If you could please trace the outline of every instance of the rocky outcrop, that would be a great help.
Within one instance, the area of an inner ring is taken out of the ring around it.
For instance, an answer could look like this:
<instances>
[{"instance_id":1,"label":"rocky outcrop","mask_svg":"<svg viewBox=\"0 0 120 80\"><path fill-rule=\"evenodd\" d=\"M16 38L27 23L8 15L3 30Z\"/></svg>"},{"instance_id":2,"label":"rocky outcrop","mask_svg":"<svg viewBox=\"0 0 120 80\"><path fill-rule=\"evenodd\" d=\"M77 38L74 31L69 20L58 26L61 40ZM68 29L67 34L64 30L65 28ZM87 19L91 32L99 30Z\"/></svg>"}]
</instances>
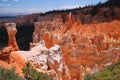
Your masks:
<instances>
[{"instance_id":1,"label":"rocky outcrop","mask_svg":"<svg viewBox=\"0 0 120 80\"><path fill-rule=\"evenodd\" d=\"M10 54L12 50L12 48L10 47L5 47L1 50L0 55L0 60L3 60L9 63L10 61Z\"/></svg>"},{"instance_id":2,"label":"rocky outcrop","mask_svg":"<svg viewBox=\"0 0 120 80\"><path fill-rule=\"evenodd\" d=\"M15 36L17 32L16 25L15 23L6 23L5 26L6 30L7 28L8 37L9 41L8 39L8 46L3 48L1 51L0 56L0 60L7 61L5 62L10 63L10 56L12 51L15 51L19 49L17 45Z\"/></svg>"},{"instance_id":3,"label":"rocky outcrop","mask_svg":"<svg viewBox=\"0 0 120 80\"><path fill-rule=\"evenodd\" d=\"M60 80L58 79L63 78L63 80L65 80L69 78L70 78L69 74L67 70L68 70L67 66L64 61L62 53L61 48L59 45L55 45L52 47L48 49L47 47L46 49L45 43L46 42L42 41L39 43L33 44L36 46L30 49L32 50L28 51L17 51L18 54L22 56L25 60L32 63L38 70L42 70L46 72L54 78L54 80Z\"/></svg>"},{"instance_id":4,"label":"rocky outcrop","mask_svg":"<svg viewBox=\"0 0 120 80\"><path fill-rule=\"evenodd\" d=\"M80 21L76 22L74 22L72 18L72 14L70 13L68 17L69 17L68 24L67 24L60 26L61 25L56 26L60 29L50 31L46 29L48 28L44 29L45 31L42 36L46 43L45 44L48 49L52 49L51 48L53 44L58 44L60 45L62 49L62 53L64 62L68 69L66 70L69 70L65 73L63 74L69 74L69 80L83 80L83 78L86 74L90 73L92 74L102 69L107 65L110 63L112 64L118 61L119 61L120 43L119 44L120 39L119 32L120 32L119 25L120 27L119 21L114 21L110 23L103 23L99 24L99 23L95 21L94 24L88 24L82 25ZM61 66L56 63L57 64L49 68L53 68L56 69L56 67ZM64 78L64 76L60 76L62 77L63 80ZM50 65L54 65L52 64L49 62Z\"/></svg>"},{"instance_id":5,"label":"rocky outcrop","mask_svg":"<svg viewBox=\"0 0 120 80\"><path fill-rule=\"evenodd\" d=\"M5 27L7 30L8 35L9 39L8 42L8 46L12 47L13 51L19 50L18 45L17 45L15 36L17 32L16 25L15 23L7 23L6 22Z\"/></svg>"},{"instance_id":6,"label":"rocky outcrop","mask_svg":"<svg viewBox=\"0 0 120 80\"><path fill-rule=\"evenodd\" d=\"M56 80L83 80L84 76L89 73L93 74L114 63L115 63L120 60L120 35L120 21L114 21L110 23L102 23L94 22L94 24L86 24L82 25L80 21L76 22L75 23L72 19L72 14L69 14L69 17L68 24L66 24L58 25L56 22L56 26L52 27L51 25L55 24L52 22L46 22L40 23L42 22L36 22L35 25L35 31L33 37L34 43L31 43L31 49L28 51L20 51L12 52L10 55L10 64L14 64L16 66L17 64L17 68L19 70L23 67L26 61L27 62L28 61L35 66L38 71L46 72ZM15 56L18 56L16 57L21 59L17 60ZM21 68L18 68L21 64ZM0 61L4 61L6 60L2 60ZM3 52L4 54L4 49Z\"/></svg>"},{"instance_id":7,"label":"rocky outcrop","mask_svg":"<svg viewBox=\"0 0 120 80\"><path fill-rule=\"evenodd\" d=\"M119 48L120 44L119 43L120 39L119 38L120 36L116 34L118 34L120 29L117 27L120 26L119 21L115 21L111 23L106 23L100 24L96 23L91 25L79 25L75 27L74 28L75 24L73 24L72 28L63 35L62 43L64 43L61 45L62 47L64 57L69 69L69 70L72 80L74 79L83 80L83 78L82 78L85 74L90 73L96 72L103 68L103 64L105 68L105 65L108 63L112 63L116 62L117 56L118 56L120 51L118 49L116 52L116 48L120 49ZM114 24L117 24L115 27ZM107 27L108 25L109 27L109 28ZM114 54L114 59L113 57ZM112 40L111 38L112 36ZM97 68L96 66L97 64ZM113 30L114 29L116 30ZM112 35L113 34L115 35Z\"/></svg>"}]
</instances>

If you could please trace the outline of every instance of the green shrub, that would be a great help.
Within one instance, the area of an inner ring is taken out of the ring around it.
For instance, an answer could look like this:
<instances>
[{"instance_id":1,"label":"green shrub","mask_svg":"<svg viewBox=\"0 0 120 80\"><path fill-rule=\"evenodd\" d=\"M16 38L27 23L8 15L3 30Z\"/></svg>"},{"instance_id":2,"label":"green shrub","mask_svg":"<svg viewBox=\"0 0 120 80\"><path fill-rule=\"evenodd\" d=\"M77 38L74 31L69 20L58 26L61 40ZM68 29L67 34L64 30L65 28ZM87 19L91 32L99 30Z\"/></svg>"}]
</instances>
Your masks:
<instances>
[{"instance_id":1,"label":"green shrub","mask_svg":"<svg viewBox=\"0 0 120 80\"><path fill-rule=\"evenodd\" d=\"M120 80L120 62L117 63L112 65L108 67L107 67L99 72L91 75L90 74L85 76L84 80Z\"/></svg>"},{"instance_id":2,"label":"green shrub","mask_svg":"<svg viewBox=\"0 0 120 80\"><path fill-rule=\"evenodd\" d=\"M7 69L0 67L0 80L24 80L20 77L19 76L16 72L15 74L15 68Z\"/></svg>"},{"instance_id":3,"label":"green shrub","mask_svg":"<svg viewBox=\"0 0 120 80\"><path fill-rule=\"evenodd\" d=\"M91 74L87 74L84 79L85 80L91 80L92 77Z\"/></svg>"},{"instance_id":4,"label":"green shrub","mask_svg":"<svg viewBox=\"0 0 120 80\"><path fill-rule=\"evenodd\" d=\"M53 80L51 77L46 74L36 71L37 70L33 68L30 64L31 63L26 63L26 66L23 70L24 76L26 80Z\"/></svg>"},{"instance_id":5,"label":"green shrub","mask_svg":"<svg viewBox=\"0 0 120 80\"><path fill-rule=\"evenodd\" d=\"M10 69L7 69L0 67L0 80L53 80L51 77L46 74L36 71L36 69L35 69L28 63L26 63L26 65L24 69L23 68L24 78L22 78L16 73L15 72L15 68L14 67Z\"/></svg>"}]
</instances>

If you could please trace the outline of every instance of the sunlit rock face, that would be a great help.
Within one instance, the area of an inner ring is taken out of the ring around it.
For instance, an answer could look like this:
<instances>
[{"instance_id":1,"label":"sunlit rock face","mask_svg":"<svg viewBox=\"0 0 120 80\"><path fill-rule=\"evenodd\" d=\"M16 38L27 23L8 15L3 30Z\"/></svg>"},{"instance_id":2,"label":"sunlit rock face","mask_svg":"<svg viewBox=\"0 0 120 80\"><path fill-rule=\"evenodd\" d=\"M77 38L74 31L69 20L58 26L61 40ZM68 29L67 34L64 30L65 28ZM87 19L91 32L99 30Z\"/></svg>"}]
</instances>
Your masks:
<instances>
[{"instance_id":1,"label":"sunlit rock face","mask_svg":"<svg viewBox=\"0 0 120 80\"><path fill-rule=\"evenodd\" d=\"M65 79L68 78L69 78L69 73L65 70L68 70L67 66L66 66L64 61L63 58L61 47L59 45L55 45L52 47L48 49L45 45L45 42L43 41L38 42L40 43L33 44L36 46L30 49L32 50L28 51L17 51L17 53L18 53L27 61L32 63L37 69L46 71L47 72L51 75L52 75L52 77L56 80L64 77ZM63 73L66 75L61 74Z\"/></svg>"},{"instance_id":2,"label":"sunlit rock face","mask_svg":"<svg viewBox=\"0 0 120 80\"><path fill-rule=\"evenodd\" d=\"M12 50L12 48L10 47L4 47L0 52L0 60L3 60L7 62L10 62L10 54Z\"/></svg>"},{"instance_id":3,"label":"sunlit rock face","mask_svg":"<svg viewBox=\"0 0 120 80\"><path fill-rule=\"evenodd\" d=\"M44 20L39 22L35 22L34 25L35 29L33 35L33 43L37 43L42 40L45 40L46 47L49 48L53 46L52 37L53 39L53 36L56 41L57 43L57 39L55 39L56 36L58 36L54 34L53 31L57 32L57 31L61 30L62 31L59 31L63 33L64 31L60 29L63 29L64 27L63 23L61 23L61 20L57 19L53 20L55 21L48 21L50 20L44 21Z\"/></svg>"},{"instance_id":4,"label":"sunlit rock face","mask_svg":"<svg viewBox=\"0 0 120 80\"><path fill-rule=\"evenodd\" d=\"M16 25L15 23L5 23L5 27L7 30L8 35L9 39L8 42L8 46L13 47L11 48L15 51L16 50L18 50L18 45L17 45L15 36L17 32Z\"/></svg>"},{"instance_id":5,"label":"sunlit rock face","mask_svg":"<svg viewBox=\"0 0 120 80\"><path fill-rule=\"evenodd\" d=\"M45 40L45 44L47 48L49 48L53 46L52 41L52 36L50 32L45 32L43 35L43 39Z\"/></svg>"},{"instance_id":6,"label":"sunlit rock face","mask_svg":"<svg viewBox=\"0 0 120 80\"><path fill-rule=\"evenodd\" d=\"M72 79L72 80L76 79L79 80L83 80L83 77L88 73L92 73L90 74L97 72L102 69L107 65L109 65L116 62L118 59L119 61L120 43L119 45L120 37L118 34L120 29L117 27L120 26L119 21L115 21L111 23L105 23L99 24L97 23L89 25L88 24L84 25L79 25L75 27L75 24L73 24L72 28L69 30L63 35L62 44L63 56L64 54L65 62L66 62L69 69L70 75ZM115 27L114 24L117 24ZM116 30L113 30L114 29Z\"/></svg>"},{"instance_id":7,"label":"sunlit rock face","mask_svg":"<svg viewBox=\"0 0 120 80\"><path fill-rule=\"evenodd\" d=\"M10 55L10 62L15 65L17 65L18 70L21 63L22 65L27 61L34 65L38 71L41 71L46 72L56 80L83 80L85 75L89 73L93 74L112 64L118 62L116 61L120 61L120 27L120 21L114 21L110 23L100 23L100 24L96 22L93 24L86 24L82 25L80 21L74 23L72 19L72 14L69 14L69 19L67 24L58 25L56 21L56 24L56 26L53 26L55 23L51 22L39 22L35 23L35 29L36 29L33 36L33 43L31 43L32 48L28 51L16 51L13 55L13 51ZM5 53L3 48L2 54L3 53ZM17 58L21 58L18 61ZM7 32L10 33L12 32ZM13 37L13 32L12 35Z\"/></svg>"},{"instance_id":8,"label":"sunlit rock face","mask_svg":"<svg viewBox=\"0 0 120 80\"><path fill-rule=\"evenodd\" d=\"M95 21L94 22L93 24L86 24L82 25L80 21L75 22L74 23L73 18L71 13L69 13L68 18L68 23L66 24L61 25L63 26L57 25L58 26L54 29L51 28L53 28L52 25L49 32L48 28L46 28L43 30L45 31L42 36L46 43L45 44L48 49L49 53L52 54L56 52L53 50L51 50L51 47L55 44L59 44L61 48L62 52L61 53L63 57L62 61L63 60L64 60L62 64L58 64L58 61L59 57L55 58L52 57L54 56L59 56L54 54L53 56L49 55L51 56L51 59L53 59L58 60L54 62L53 60L52 61L48 60L49 64L48 69L53 69L53 67L56 71L58 67L64 65L68 67L63 67L62 75L63 74L69 76L66 78L65 76L61 76L63 80L83 80L85 75L89 73L93 74L93 73L97 72L102 69L109 65L114 63L120 60L119 54L120 50L120 29L120 25L119 21L114 21L110 23L99 23ZM45 25L49 24L47 22L43 24ZM58 71L61 70L60 68ZM62 62L61 60L60 62ZM65 72L64 70L65 68ZM67 79L68 78L70 79Z\"/></svg>"},{"instance_id":9,"label":"sunlit rock face","mask_svg":"<svg viewBox=\"0 0 120 80\"><path fill-rule=\"evenodd\" d=\"M36 22L35 24L34 22L35 28L33 35L33 43L36 43L40 41L40 33L41 27L39 22Z\"/></svg>"}]
</instances>

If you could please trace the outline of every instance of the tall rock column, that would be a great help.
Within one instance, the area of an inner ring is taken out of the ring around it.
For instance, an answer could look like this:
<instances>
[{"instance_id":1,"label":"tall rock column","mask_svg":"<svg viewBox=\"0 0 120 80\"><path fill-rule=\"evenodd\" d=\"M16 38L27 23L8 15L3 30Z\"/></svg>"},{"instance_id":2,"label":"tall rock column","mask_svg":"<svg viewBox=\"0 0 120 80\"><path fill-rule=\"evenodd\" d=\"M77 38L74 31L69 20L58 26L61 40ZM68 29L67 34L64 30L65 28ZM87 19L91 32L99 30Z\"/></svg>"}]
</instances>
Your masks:
<instances>
[{"instance_id":1,"label":"tall rock column","mask_svg":"<svg viewBox=\"0 0 120 80\"><path fill-rule=\"evenodd\" d=\"M17 45L15 36L17 32L16 25L15 23L5 23L5 27L7 30L8 35L9 39L8 42L8 46L10 46L11 47L13 51L15 51L19 50L18 45Z\"/></svg>"},{"instance_id":2,"label":"tall rock column","mask_svg":"<svg viewBox=\"0 0 120 80\"><path fill-rule=\"evenodd\" d=\"M46 31L43 36L44 41L45 39L45 44L48 49L53 46L52 40L52 36L51 33Z\"/></svg>"},{"instance_id":3,"label":"tall rock column","mask_svg":"<svg viewBox=\"0 0 120 80\"><path fill-rule=\"evenodd\" d=\"M33 35L33 43L38 43L40 40L40 25L39 27L40 23L41 22L36 22L34 23L35 29Z\"/></svg>"},{"instance_id":4,"label":"tall rock column","mask_svg":"<svg viewBox=\"0 0 120 80\"><path fill-rule=\"evenodd\" d=\"M72 13L70 12L68 16L68 26L71 27L72 27L73 21Z\"/></svg>"},{"instance_id":5,"label":"tall rock column","mask_svg":"<svg viewBox=\"0 0 120 80\"><path fill-rule=\"evenodd\" d=\"M72 28L73 24L73 19L71 11L68 15L68 21L66 30L63 32L65 33Z\"/></svg>"}]
</instances>

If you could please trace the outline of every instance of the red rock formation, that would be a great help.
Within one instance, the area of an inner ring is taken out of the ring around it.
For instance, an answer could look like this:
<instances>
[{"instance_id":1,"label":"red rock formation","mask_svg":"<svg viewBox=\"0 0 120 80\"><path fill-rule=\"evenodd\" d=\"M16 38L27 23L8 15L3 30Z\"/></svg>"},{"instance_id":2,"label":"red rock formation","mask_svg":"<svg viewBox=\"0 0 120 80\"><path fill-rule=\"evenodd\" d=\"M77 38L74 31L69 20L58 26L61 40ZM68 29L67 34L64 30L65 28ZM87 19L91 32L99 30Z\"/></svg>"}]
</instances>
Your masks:
<instances>
[{"instance_id":1,"label":"red rock formation","mask_svg":"<svg viewBox=\"0 0 120 80\"><path fill-rule=\"evenodd\" d=\"M9 56L6 56L6 59L5 56L1 55L3 56L0 55L0 57L3 57L1 58L0 59L0 66L4 67L5 68L10 68L14 66L16 70L16 71L20 76L24 76L23 75L22 69L24 68L26 61L26 60L17 53L16 52L13 52L9 53ZM8 59L9 57L9 61ZM5 59L2 59L3 58Z\"/></svg>"},{"instance_id":2,"label":"red rock formation","mask_svg":"<svg viewBox=\"0 0 120 80\"><path fill-rule=\"evenodd\" d=\"M70 23L71 29L70 27L68 31L66 28L68 27L64 27L67 25L59 25L56 27L54 27L58 29L54 29L49 31L48 28L44 28L43 35L39 35L43 38L41 39L44 39L46 47L49 49L48 52L44 51L39 51L43 48L36 50L36 47L34 52L33 50L32 52L32 56L38 55L41 56L46 55L46 53L55 53L49 58L52 59L56 60L59 58L55 58L55 55L56 57L59 50L58 48L57 51L53 49L51 50L50 50L52 46L55 44L59 44L60 45L62 49L62 53L63 59L59 61L54 61L53 60L54 64L50 61L49 62L47 65L49 65L49 70L53 69L54 70L47 73L49 73L53 76L55 76L58 80L58 78L62 80L75 80L73 79L79 80L83 80L83 77L88 73L93 73L98 71L104 68L105 66L116 62L119 61L120 49L120 26L120 21L114 21L110 23L102 23L88 24L82 25L78 23L73 23L71 20ZM5 65L10 66L12 64L16 66L19 73L21 74L21 72L20 70L24 64L25 60L20 57L19 61L15 56L18 56L18 52L15 54L9 54L11 55L10 60L10 64L6 63L5 63ZM41 65L39 65L33 64L38 68L45 68L46 70L46 67L40 67L44 64L47 64L45 63L41 63ZM5 61L1 60L0 59L1 65L2 63L3 65ZM39 60L39 58L38 57L37 59L32 61L35 61ZM37 34L41 33L38 29L38 33L35 34ZM40 26L43 25L38 23L39 27ZM48 23L44 23L44 25L48 25ZM41 43L36 43L36 45L40 44ZM66 30L67 30L65 33L63 32ZM20 66L21 65L20 69L18 66ZM38 42L40 41L38 40L37 40ZM41 47L39 46L38 46L39 48ZM49 50L52 51L50 52L49 51ZM30 53L31 49L29 52Z\"/></svg>"},{"instance_id":3,"label":"red rock formation","mask_svg":"<svg viewBox=\"0 0 120 80\"><path fill-rule=\"evenodd\" d=\"M8 42L8 46L12 47L13 51L19 50L19 49L17 45L15 36L17 32L16 25L15 23L7 23L6 22L5 27L7 30L8 35L9 39Z\"/></svg>"},{"instance_id":4,"label":"red rock formation","mask_svg":"<svg viewBox=\"0 0 120 80\"><path fill-rule=\"evenodd\" d=\"M104 68L103 66L114 61L116 59L120 52L120 27L120 21L114 21L110 23L100 23L94 22L94 24L84 24L86 25L77 24L73 23L71 16L69 16L69 18L68 25L64 25L62 29L60 25L57 25L57 31L53 30L55 29L49 30L52 32L48 32L44 33L43 37L44 41L45 39L46 45L49 49L53 44L60 44L62 48L62 52L64 57L65 63L68 67L68 73L70 74L70 78L68 79L63 75L67 74L63 72L61 75L60 75L63 80L72 80L76 79L79 80L83 79L84 75L89 72L93 72L102 68ZM56 65L49 63L51 69L55 69L56 70L59 65L58 63L55 63ZM47 25L52 25L47 23L43 23L46 25L45 31L49 31L48 29L54 28L51 26L52 27L47 27ZM67 30L63 35L63 31L66 30ZM61 37L60 39L58 36L59 34ZM68 26L67 29L66 28L65 26ZM54 35L57 34L57 37ZM118 56L118 60L119 62L119 58Z\"/></svg>"},{"instance_id":5,"label":"red rock formation","mask_svg":"<svg viewBox=\"0 0 120 80\"><path fill-rule=\"evenodd\" d=\"M23 77L23 71L22 71L25 66L26 62L26 60L20 55L16 52L12 52L10 55L10 64L8 65L15 66L16 67L16 71L19 75Z\"/></svg>"},{"instance_id":6,"label":"red rock formation","mask_svg":"<svg viewBox=\"0 0 120 80\"><path fill-rule=\"evenodd\" d=\"M93 73L93 72L101 70L105 64L110 63L116 62L117 57L120 51L119 46L120 48L120 28L119 30L120 25L119 21L114 21L110 23L100 23L100 24L96 22L93 24L89 24L81 25L79 21L75 23L73 23L73 21L71 17L71 15L69 15L69 19L68 24L71 26L65 25L67 24L60 26L59 24L58 27L59 29L49 32L47 31L49 30L45 29L47 32L44 33L43 37L44 41L45 39L46 45L49 49L53 44L57 44L61 45L65 63L68 67L68 73L70 74L70 78L72 78L68 80L72 80L76 79L79 80L83 80L83 77L88 73ZM60 65L56 64L54 67L52 64L50 64L52 67L51 68L57 69L55 68ZM61 78L64 79L64 75L61 75ZM114 56L112 55L113 53L114 55ZM68 28L69 26L69 30ZM96 66L97 64L97 68ZM119 49L116 49L117 48Z\"/></svg>"},{"instance_id":7,"label":"red rock formation","mask_svg":"<svg viewBox=\"0 0 120 80\"><path fill-rule=\"evenodd\" d=\"M68 20L67 27L64 33L65 33L72 28L73 24L73 22L72 13L70 12L68 16Z\"/></svg>"},{"instance_id":8,"label":"red rock formation","mask_svg":"<svg viewBox=\"0 0 120 80\"><path fill-rule=\"evenodd\" d=\"M2 49L0 55L0 60L3 60L9 63L10 61L10 54L12 50L12 48L10 47L6 47Z\"/></svg>"},{"instance_id":9,"label":"red rock formation","mask_svg":"<svg viewBox=\"0 0 120 80\"><path fill-rule=\"evenodd\" d=\"M41 23L37 22L35 24L34 22L35 28L33 35L33 43L38 43L40 40L40 27L41 29L40 24Z\"/></svg>"},{"instance_id":10,"label":"red rock formation","mask_svg":"<svg viewBox=\"0 0 120 80\"><path fill-rule=\"evenodd\" d=\"M43 36L43 40L44 39L46 43L45 43L47 48L49 48L53 46L52 41L52 34L51 36L50 32L45 32Z\"/></svg>"}]
</instances>

